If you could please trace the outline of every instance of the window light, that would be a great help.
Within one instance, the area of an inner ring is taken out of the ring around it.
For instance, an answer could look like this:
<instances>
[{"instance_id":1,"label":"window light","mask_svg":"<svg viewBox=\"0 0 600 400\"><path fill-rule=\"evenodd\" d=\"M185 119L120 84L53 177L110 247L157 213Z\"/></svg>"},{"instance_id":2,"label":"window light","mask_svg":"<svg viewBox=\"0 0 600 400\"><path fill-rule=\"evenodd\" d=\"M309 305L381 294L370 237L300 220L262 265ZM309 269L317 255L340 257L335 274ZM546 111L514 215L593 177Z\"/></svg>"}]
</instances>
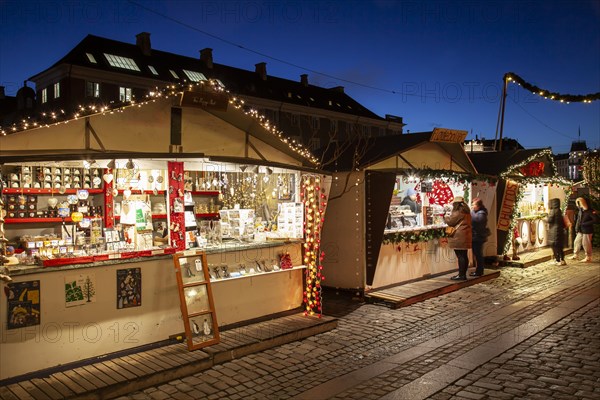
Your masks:
<instances>
[{"instance_id":1,"label":"window light","mask_svg":"<svg viewBox=\"0 0 600 400\"><path fill-rule=\"evenodd\" d=\"M149 70L155 75L159 75L155 68L151 65L148 65Z\"/></svg>"},{"instance_id":2,"label":"window light","mask_svg":"<svg viewBox=\"0 0 600 400\"><path fill-rule=\"evenodd\" d=\"M137 65L133 59L125 57L104 53L104 55L111 66L114 67L137 71L141 71Z\"/></svg>"},{"instance_id":3,"label":"window light","mask_svg":"<svg viewBox=\"0 0 600 400\"><path fill-rule=\"evenodd\" d=\"M195 82L206 81L207 79L203 74L195 71L186 70L184 69L183 71L190 80Z\"/></svg>"},{"instance_id":4,"label":"window light","mask_svg":"<svg viewBox=\"0 0 600 400\"><path fill-rule=\"evenodd\" d=\"M86 53L86 55L88 59L91 63L95 63L96 64L97 62L94 56L90 53Z\"/></svg>"},{"instance_id":5,"label":"window light","mask_svg":"<svg viewBox=\"0 0 600 400\"><path fill-rule=\"evenodd\" d=\"M179 79L179 77L176 73L175 71L170 69L169 71L171 74L175 79Z\"/></svg>"}]
</instances>

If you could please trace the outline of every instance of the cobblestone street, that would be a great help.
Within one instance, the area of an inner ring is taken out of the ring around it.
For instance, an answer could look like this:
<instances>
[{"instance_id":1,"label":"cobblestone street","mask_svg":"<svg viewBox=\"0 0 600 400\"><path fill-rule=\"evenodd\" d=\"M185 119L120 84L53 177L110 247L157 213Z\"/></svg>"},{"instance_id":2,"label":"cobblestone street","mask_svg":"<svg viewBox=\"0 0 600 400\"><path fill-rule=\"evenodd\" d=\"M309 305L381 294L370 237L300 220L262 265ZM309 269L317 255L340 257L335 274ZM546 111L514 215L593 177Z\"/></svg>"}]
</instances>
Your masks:
<instances>
[{"instance_id":1,"label":"cobblestone street","mask_svg":"<svg viewBox=\"0 0 600 400\"><path fill-rule=\"evenodd\" d=\"M599 399L600 394L600 263L596 255L593 263L571 262L566 267L547 262L526 269L504 268L498 278L400 309L393 310L380 305L366 304L345 294L327 293L325 300L325 314L340 318L335 330L218 365L207 371L124 396L118 399L329 399L505 399L516 398L539 399Z\"/></svg>"}]
</instances>

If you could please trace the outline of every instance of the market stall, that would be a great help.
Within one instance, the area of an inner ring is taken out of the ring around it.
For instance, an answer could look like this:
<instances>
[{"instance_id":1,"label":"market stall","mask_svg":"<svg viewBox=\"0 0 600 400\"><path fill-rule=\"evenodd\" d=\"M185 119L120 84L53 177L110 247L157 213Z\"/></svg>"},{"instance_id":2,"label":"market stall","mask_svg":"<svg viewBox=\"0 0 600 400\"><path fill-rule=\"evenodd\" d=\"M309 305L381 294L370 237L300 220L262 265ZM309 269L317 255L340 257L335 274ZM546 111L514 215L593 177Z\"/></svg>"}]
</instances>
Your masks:
<instances>
[{"instance_id":1,"label":"market stall","mask_svg":"<svg viewBox=\"0 0 600 400\"><path fill-rule=\"evenodd\" d=\"M567 206L567 201L571 191L571 182L559 176L556 169L550 149L531 149L527 150L515 150L500 152L472 152L469 156L480 173L498 176L496 214L497 254L502 255L504 260L520 260L520 254L535 250L548 245L546 237L547 227L546 219L548 208L548 201L553 198L559 198L564 213Z\"/></svg>"},{"instance_id":2,"label":"market stall","mask_svg":"<svg viewBox=\"0 0 600 400\"><path fill-rule=\"evenodd\" d=\"M7 266L12 282L5 284L7 296L0 296L0 319L3 323L0 368L0 380L58 365L167 340L184 332L173 254L199 250L205 253L218 325L226 327L294 310L317 316L321 314L320 228L325 210L327 177L315 169L314 158L304 149L287 143L270 123L218 88L195 87L180 91L170 89L147 102L99 112L89 111L54 124L21 126L0 138L2 194L6 211L3 230L10 248L16 248L16 263ZM200 270L184 266L179 270L187 277L195 276Z\"/></svg>"},{"instance_id":3,"label":"market stall","mask_svg":"<svg viewBox=\"0 0 600 400\"><path fill-rule=\"evenodd\" d=\"M443 273L456 269L456 259L445 238L443 216L454 197L463 196L468 200L474 191L486 201L493 201L495 191L492 184L482 177L475 189L472 183L477 176L476 171L461 146L467 132L437 128L432 132L416 133L370 139L352 143L341 151L332 150L336 157L323 157L332 160L331 166L324 166L334 171L328 208L328 216L323 229L323 243L327 256L323 266L327 276L327 286L362 292ZM413 196L412 202L405 198Z\"/></svg>"}]
</instances>

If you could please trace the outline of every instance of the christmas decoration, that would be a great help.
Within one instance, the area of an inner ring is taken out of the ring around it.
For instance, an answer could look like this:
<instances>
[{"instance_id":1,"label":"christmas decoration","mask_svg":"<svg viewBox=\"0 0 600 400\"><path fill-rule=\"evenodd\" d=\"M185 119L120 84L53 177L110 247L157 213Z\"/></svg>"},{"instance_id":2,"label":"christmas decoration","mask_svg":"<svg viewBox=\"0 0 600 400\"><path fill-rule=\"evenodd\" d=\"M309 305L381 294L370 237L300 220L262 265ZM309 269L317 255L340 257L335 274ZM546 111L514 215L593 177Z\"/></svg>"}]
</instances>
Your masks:
<instances>
[{"instance_id":1,"label":"christmas decoration","mask_svg":"<svg viewBox=\"0 0 600 400\"><path fill-rule=\"evenodd\" d=\"M592 93L585 95L580 95L562 94L545 90L527 82L515 73L509 72L504 75L505 82L510 82L515 83L534 94L541 96L545 98L563 103L577 102L590 103L593 101L600 100L600 93Z\"/></svg>"},{"instance_id":2,"label":"christmas decoration","mask_svg":"<svg viewBox=\"0 0 600 400\"><path fill-rule=\"evenodd\" d=\"M322 263L325 254L321 249L321 230L324 220L324 216L326 204L326 195L319 176L304 175L302 178L302 190L301 195L305 211L305 226L304 263L306 267L305 274L305 288L304 293L305 315L318 315L320 318L322 314L322 290L321 283L325 279L322 273Z\"/></svg>"},{"instance_id":3,"label":"christmas decoration","mask_svg":"<svg viewBox=\"0 0 600 400\"><path fill-rule=\"evenodd\" d=\"M430 205L436 204L442 206L448 204L452 201L454 197L452 191L447 183L439 179L435 179L433 183L431 192L427 193L428 200Z\"/></svg>"}]
</instances>

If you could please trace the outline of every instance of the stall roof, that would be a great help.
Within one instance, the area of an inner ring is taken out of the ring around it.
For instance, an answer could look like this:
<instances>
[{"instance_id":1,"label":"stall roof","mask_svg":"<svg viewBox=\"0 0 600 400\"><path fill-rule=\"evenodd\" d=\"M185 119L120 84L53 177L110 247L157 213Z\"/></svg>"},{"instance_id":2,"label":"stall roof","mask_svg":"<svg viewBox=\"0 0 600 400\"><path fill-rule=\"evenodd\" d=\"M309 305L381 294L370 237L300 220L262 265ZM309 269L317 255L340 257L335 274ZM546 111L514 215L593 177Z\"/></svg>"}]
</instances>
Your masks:
<instances>
[{"instance_id":1,"label":"stall roof","mask_svg":"<svg viewBox=\"0 0 600 400\"><path fill-rule=\"evenodd\" d=\"M538 157L548 157L550 162L553 164L553 159L547 154L549 149L520 149L497 152L471 152L467 154L477 169L479 173L493 176L497 176L503 173L508 173L514 168L524 163L528 160Z\"/></svg>"},{"instance_id":2,"label":"stall roof","mask_svg":"<svg viewBox=\"0 0 600 400\"><path fill-rule=\"evenodd\" d=\"M366 169L382 161L396 157L430 143L433 143L452 158L452 162L459 166L467 173L473 173L477 172L471 161L465 152L461 141L447 141L439 140L438 134L441 130L450 131L443 129L424 132L369 138L361 138L335 145L331 145L321 150L320 154L323 161L323 169L331 171L346 171ZM436 169L429 165L418 165L422 167ZM462 133L467 131L451 131ZM432 160L431 165L437 160Z\"/></svg>"},{"instance_id":3,"label":"stall roof","mask_svg":"<svg viewBox=\"0 0 600 400\"><path fill-rule=\"evenodd\" d=\"M25 160L42 160L59 157L74 158L85 158L92 155L96 158L114 158L126 154L141 157L145 154L168 154L170 150L171 108L179 105L176 100L162 98L151 102L144 106L133 106L77 118L47 126L32 128L0 137L0 163L13 162L18 159ZM184 151L209 157L254 160L258 162L286 163L286 159L296 166L314 169L316 165L307 157L313 157L307 150L297 151L282 139L263 126L256 118L233 106L220 110L184 106ZM172 153L176 157L184 155L180 153Z\"/></svg>"}]
</instances>

